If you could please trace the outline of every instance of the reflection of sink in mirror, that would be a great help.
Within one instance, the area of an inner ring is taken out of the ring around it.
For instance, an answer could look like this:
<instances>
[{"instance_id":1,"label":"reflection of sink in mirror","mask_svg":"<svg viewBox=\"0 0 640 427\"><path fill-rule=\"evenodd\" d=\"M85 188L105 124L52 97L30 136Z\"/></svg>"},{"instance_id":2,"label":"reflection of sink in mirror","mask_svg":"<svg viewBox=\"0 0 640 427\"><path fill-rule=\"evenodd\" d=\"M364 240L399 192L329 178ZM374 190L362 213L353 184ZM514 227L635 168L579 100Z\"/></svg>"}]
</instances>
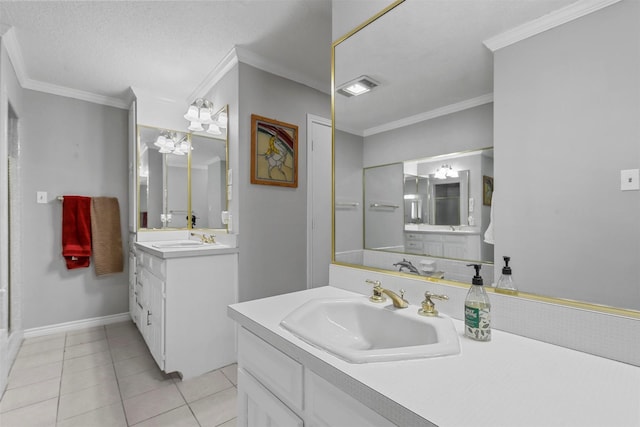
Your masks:
<instances>
[{"instance_id":1,"label":"reflection of sink in mirror","mask_svg":"<svg viewBox=\"0 0 640 427\"><path fill-rule=\"evenodd\" d=\"M357 363L392 361L453 355L460 353L458 334L450 318L442 316L436 317L424 317L417 314L418 307L411 306L407 309L400 310L394 309L388 304L374 304L365 297L339 299L317 299L311 300L297 308L281 321L280 325L297 337L348 362Z\"/></svg>"},{"instance_id":2,"label":"reflection of sink in mirror","mask_svg":"<svg viewBox=\"0 0 640 427\"><path fill-rule=\"evenodd\" d=\"M205 244L197 241L185 240L181 240L179 241L172 241L156 243L151 246L159 248L186 248L203 246Z\"/></svg>"}]
</instances>

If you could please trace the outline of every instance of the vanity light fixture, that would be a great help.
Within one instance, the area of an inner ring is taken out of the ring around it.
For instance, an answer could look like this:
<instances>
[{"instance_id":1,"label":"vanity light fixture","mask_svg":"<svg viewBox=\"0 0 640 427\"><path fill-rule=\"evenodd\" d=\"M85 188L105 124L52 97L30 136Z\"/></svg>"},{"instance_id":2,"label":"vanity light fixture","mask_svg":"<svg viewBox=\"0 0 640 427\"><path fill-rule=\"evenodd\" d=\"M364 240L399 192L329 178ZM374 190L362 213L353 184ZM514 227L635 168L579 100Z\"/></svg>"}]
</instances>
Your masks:
<instances>
[{"instance_id":1,"label":"vanity light fixture","mask_svg":"<svg viewBox=\"0 0 640 427\"><path fill-rule=\"evenodd\" d=\"M176 132L172 131L167 131L165 130L160 133L154 144L155 146L159 148L159 152L165 154L186 155L190 149L187 140L187 135L184 135L180 138Z\"/></svg>"},{"instance_id":2,"label":"vanity light fixture","mask_svg":"<svg viewBox=\"0 0 640 427\"><path fill-rule=\"evenodd\" d=\"M459 176L457 171L452 169L453 168L449 165L445 164L441 166L443 167L438 168L433 176L437 179L456 178Z\"/></svg>"},{"instance_id":3,"label":"vanity light fixture","mask_svg":"<svg viewBox=\"0 0 640 427\"><path fill-rule=\"evenodd\" d=\"M203 98L198 98L190 105L187 112L183 117L190 122L188 129L192 131L204 131L205 129L202 125L210 125L214 123L214 118L212 117L213 111L213 102Z\"/></svg>"},{"instance_id":4,"label":"vanity light fixture","mask_svg":"<svg viewBox=\"0 0 640 427\"><path fill-rule=\"evenodd\" d=\"M363 75L355 79L343 84L338 87L336 91L342 95L349 97L356 96L366 93L370 91L380 85L375 80L367 76Z\"/></svg>"}]
</instances>

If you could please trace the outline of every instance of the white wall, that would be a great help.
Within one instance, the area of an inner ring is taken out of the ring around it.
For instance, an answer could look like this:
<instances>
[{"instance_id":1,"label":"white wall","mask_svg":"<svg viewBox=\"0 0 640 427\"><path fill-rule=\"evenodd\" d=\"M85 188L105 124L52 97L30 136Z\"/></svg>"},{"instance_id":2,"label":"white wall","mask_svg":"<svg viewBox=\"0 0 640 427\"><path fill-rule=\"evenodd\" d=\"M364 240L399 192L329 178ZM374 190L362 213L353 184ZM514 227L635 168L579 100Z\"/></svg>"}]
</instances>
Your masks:
<instances>
[{"instance_id":1,"label":"white wall","mask_svg":"<svg viewBox=\"0 0 640 427\"><path fill-rule=\"evenodd\" d=\"M97 278L92 267L67 271L61 251L62 204L55 198L60 195L71 194L90 196L111 196L119 198L123 243L127 241L128 215L127 161L128 137L128 111L30 90L24 90L24 108L20 120L22 135L22 168L21 179L24 197L22 225L23 223L23 325L25 329L90 318L128 312L127 257L125 257L125 272ZM49 203L36 204L36 191L48 191Z\"/></svg>"},{"instance_id":2,"label":"white wall","mask_svg":"<svg viewBox=\"0 0 640 427\"><path fill-rule=\"evenodd\" d=\"M335 194L335 203L348 204L335 207L335 221L334 244L336 253L363 249L363 166L362 162L363 156L363 138L358 136L337 130L335 130L334 160ZM347 206L352 203L358 203L358 206Z\"/></svg>"},{"instance_id":3,"label":"white wall","mask_svg":"<svg viewBox=\"0 0 640 427\"><path fill-rule=\"evenodd\" d=\"M364 167L372 166L469 150L485 148L493 146L493 105L490 103L432 119L401 128L365 137L364 154Z\"/></svg>"},{"instance_id":4,"label":"white wall","mask_svg":"<svg viewBox=\"0 0 640 427\"><path fill-rule=\"evenodd\" d=\"M307 166L306 115L311 114L323 117L330 117L330 99L328 95L308 87L257 69L244 63L239 63L239 113L238 117L239 135L237 158L240 174L234 177L234 197L239 197L240 218L239 231L240 252L239 261L239 297L241 301L290 292L306 288ZM292 188L250 184L251 124L251 114L255 114L298 126L298 188Z\"/></svg>"},{"instance_id":5,"label":"white wall","mask_svg":"<svg viewBox=\"0 0 640 427\"><path fill-rule=\"evenodd\" d=\"M640 1L622 1L587 16L495 52L495 177L497 189L497 206L494 213L496 248L496 260L510 254L518 287L522 290L640 310L640 270L637 265L640 258L640 191L620 192L620 170L640 168L640 24Z\"/></svg>"}]
</instances>

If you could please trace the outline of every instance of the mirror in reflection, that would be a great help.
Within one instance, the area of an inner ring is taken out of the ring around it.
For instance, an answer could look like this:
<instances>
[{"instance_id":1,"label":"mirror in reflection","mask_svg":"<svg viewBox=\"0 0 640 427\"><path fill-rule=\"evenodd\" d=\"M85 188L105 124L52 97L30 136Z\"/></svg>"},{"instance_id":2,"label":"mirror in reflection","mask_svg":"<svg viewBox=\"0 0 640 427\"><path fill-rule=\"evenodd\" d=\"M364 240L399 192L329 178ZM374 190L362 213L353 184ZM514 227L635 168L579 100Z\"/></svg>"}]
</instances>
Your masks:
<instances>
[{"instance_id":1,"label":"mirror in reflection","mask_svg":"<svg viewBox=\"0 0 640 427\"><path fill-rule=\"evenodd\" d=\"M221 216L227 209L227 106L214 114L215 121L205 133L190 133L138 125L138 230L187 229L225 229Z\"/></svg>"}]
</instances>

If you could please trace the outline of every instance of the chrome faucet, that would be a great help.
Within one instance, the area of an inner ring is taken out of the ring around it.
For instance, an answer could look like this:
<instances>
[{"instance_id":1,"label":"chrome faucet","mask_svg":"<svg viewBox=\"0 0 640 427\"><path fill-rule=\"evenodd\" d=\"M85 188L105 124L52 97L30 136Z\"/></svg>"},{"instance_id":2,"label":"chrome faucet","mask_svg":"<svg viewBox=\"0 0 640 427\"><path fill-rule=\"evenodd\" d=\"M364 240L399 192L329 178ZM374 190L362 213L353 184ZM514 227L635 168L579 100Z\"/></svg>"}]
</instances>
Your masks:
<instances>
[{"instance_id":1,"label":"chrome faucet","mask_svg":"<svg viewBox=\"0 0 640 427\"><path fill-rule=\"evenodd\" d=\"M369 299L373 302L379 303L385 301L386 299L383 294L386 294L392 301L394 307L399 308L408 308L408 302L404 298L404 294L405 292L402 288L400 291L400 295L398 295L394 292L390 290L386 289L381 286L381 282L377 280L375 281L367 279L366 282L370 284L374 285L373 290L373 294Z\"/></svg>"}]
</instances>

